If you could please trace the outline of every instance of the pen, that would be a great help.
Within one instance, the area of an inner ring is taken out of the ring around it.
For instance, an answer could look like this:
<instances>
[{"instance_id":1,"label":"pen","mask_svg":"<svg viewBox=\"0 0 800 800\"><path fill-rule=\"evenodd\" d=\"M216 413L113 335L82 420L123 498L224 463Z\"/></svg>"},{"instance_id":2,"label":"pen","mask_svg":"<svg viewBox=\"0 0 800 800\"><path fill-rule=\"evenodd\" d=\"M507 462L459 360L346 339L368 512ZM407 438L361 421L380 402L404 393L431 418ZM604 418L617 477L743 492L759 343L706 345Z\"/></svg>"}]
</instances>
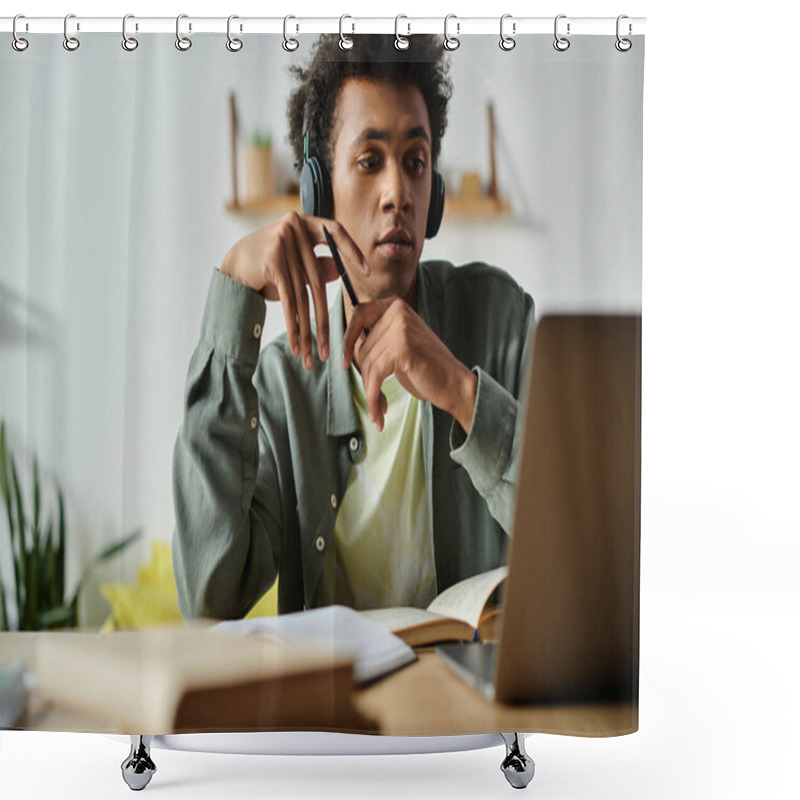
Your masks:
<instances>
[{"instance_id":1,"label":"pen","mask_svg":"<svg viewBox=\"0 0 800 800\"><path fill-rule=\"evenodd\" d=\"M326 227L323 224L323 231L334 261L350 300L353 308L357 307L359 303L356 295L339 253L338 249L335 242ZM366 337L370 332L370 328L366 326L363 329Z\"/></svg>"}]
</instances>

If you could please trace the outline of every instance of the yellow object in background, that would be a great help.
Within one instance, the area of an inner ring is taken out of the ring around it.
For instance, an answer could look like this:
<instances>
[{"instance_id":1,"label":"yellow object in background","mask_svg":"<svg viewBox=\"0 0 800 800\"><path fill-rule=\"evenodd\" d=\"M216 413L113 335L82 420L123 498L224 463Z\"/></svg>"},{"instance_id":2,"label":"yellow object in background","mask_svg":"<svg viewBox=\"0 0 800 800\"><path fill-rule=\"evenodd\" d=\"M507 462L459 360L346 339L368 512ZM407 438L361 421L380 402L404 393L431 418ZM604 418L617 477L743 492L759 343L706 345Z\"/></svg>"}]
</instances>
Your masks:
<instances>
[{"instance_id":1,"label":"yellow object in background","mask_svg":"<svg viewBox=\"0 0 800 800\"><path fill-rule=\"evenodd\" d=\"M161 541L153 541L151 547L151 557L149 562L140 567L135 584L101 584L101 592L111 606L111 613L102 628L102 632L118 630L135 630L179 623L182 619L177 603L177 589L173 570L171 544ZM245 617L277 616L278 580Z\"/></svg>"}]
</instances>

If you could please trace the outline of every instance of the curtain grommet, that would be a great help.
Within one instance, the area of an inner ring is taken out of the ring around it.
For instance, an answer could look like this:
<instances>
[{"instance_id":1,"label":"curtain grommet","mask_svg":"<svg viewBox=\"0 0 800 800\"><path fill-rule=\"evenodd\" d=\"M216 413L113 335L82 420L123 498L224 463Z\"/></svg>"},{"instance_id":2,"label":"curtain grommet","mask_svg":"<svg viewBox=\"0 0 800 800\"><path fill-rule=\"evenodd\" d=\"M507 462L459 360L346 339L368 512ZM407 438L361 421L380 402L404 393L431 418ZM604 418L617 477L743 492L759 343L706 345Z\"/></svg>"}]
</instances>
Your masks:
<instances>
[{"instance_id":1,"label":"curtain grommet","mask_svg":"<svg viewBox=\"0 0 800 800\"><path fill-rule=\"evenodd\" d=\"M560 19L567 19L566 14L560 14L555 17L554 26L554 41L553 45L556 50L560 52L564 52L570 48L570 42L567 37L571 31L571 23L568 21L566 27L567 35L565 36L560 35L558 29Z\"/></svg>"},{"instance_id":2,"label":"curtain grommet","mask_svg":"<svg viewBox=\"0 0 800 800\"><path fill-rule=\"evenodd\" d=\"M282 46L285 51L289 52L293 52L297 50L299 46L299 41L296 39L288 36L287 29L288 21L297 18L291 15L284 16L283 31L283 39ZM296 26L296 31L299 31L299 26Z\"/></svg>"},{"instance_id":3,"label":"curtain grommet","mask_svg":"<svg viewBox=\"0 0 800 800\"><path fill-rule=\"evenodd\" d=\"M506 19L512 18L513 14L503 14L500 20L500 38L499 47L506 52L513 50L516 45L516 40L511 36L506 35L504 31L504 24ZM516 24L512 20L512 34L516 34Z\"/></svg>"},{"instance_id":4,"label":"curtain grommet","mask_svg":"<svg viewBox=\"0 0 800 800\"><path fill-rule=\"evenodd\" d=\"M77 37L70 36L68 32L68 21L72 18L76 18L76 14L67 14L64 19L64 37L63 48L71 52L77 50L80 45L80 42ZM76 29L80 30L78 23Z\"/></svg>"},{"instance_id":5,"label":"curtain grommet","mask_svg":"<svg viewBox=\"0 0 800 800\"><path fill-rule=\"evenodd\" d=\"M406 15L400 14L395 19L395 40L394 45L397 50L404 51L409 49L410 45L410 40L408 37L410 34L410 24L407 24L408 30L406 36L401 36L399 32L399 23L400 19L407 19Z\"/></svg>"},{"instance_id":6,"label":"curtain grommet","mask_svg":"<svg viewBox=\"0 0 800 800\"><path fill-rule=\"evenodd\" d=\"M227 35L226 48L232 53L238 52L242 49L243 43L241 39L233 37L231 31L231 21L240 18L236 15L232 15L228 17L227 24Z\"/></svg>"},{"instance_id":7,"label":"curtain grommet","mask_svg":"<svg viewBox=\"0 0 800 800\"><path fill-rule=\"evenodd\" d=\"M17 31L17 21L20 19L25 19L25 15L18 14L13 18L12 27L12 46L15 51L19 52L23 52L28 48L29 44L28 40L22 37L20 37Z\"/></svg>"},{"instance_id":8,"label":"curtain grommet","mask_svg":"<svg viewBox=\"0 0 800 800\"><path fill-rule=\"evenodd\" d=\"M456 14L449 14L445 16L444 27L444 36L443 47L449 51L455 51L460 45L460 40L455 36L450 36L448 32L448 23L450 19L457 19ZM456 34L460 33L460 23L456 22Z\"/></svg>"},{"instance_id":9,"label":"curtain grommet","mask_svg":"<svg viewBox=\"0 0 800 800\"><path fill-rule=\"evenodd\" d=\"M354 40L348 36L345 36L343 30L343 24L345 19L352 19L351 15L345 14L339 18L339 40L338 45L341 50L351 50L354 46ZM354 24L352 32L354 31Z\"/></svg>"},{"instance_id":10,"label":"curtain grommet","mask_svg":"<svg viewBox=\"0 0 800 800\"><path fill-rule=\"evenodd\" d=\"M188 18L188 14L179 14L176 20L176 40L175 45L178 50L184 52L190 49L192 45L191 39L187 36L183 36L180 31L180 23L181 19ZM191 23L188 28L191 32Z\"/></svg>"},{"instance_id":11,"label":"curtain grommet","mask_svg":"<svg viewBox=\"0 0 800 800\"><path fill-rule=\"evenodd\" d=\"M138 39L128 36L127 31L127 21L134 18L134 15L130 14L126 14L123 18L122 25L122 40L121 44L122 48L128 52L131 52L137 49L139 44ZM138 31L138 24L137 26L136 25Z\"/></svg>"},{"instance_id":12,"label":"curtain grommet","mask_svg":"<svg viewBox=\"0 0 800 800\"><path fill-rule=\"evenodd\" d=\"M619 15L616 21L616 37L615 48L620 52L627 52L631 49L632 45L631 39L622 37L620 32L621 26L620 24L623 19L629 19L628 15ZM631 35L632 31L632 26L629 22L628 27L628 35Z\"/></svg>"}]
</instances>

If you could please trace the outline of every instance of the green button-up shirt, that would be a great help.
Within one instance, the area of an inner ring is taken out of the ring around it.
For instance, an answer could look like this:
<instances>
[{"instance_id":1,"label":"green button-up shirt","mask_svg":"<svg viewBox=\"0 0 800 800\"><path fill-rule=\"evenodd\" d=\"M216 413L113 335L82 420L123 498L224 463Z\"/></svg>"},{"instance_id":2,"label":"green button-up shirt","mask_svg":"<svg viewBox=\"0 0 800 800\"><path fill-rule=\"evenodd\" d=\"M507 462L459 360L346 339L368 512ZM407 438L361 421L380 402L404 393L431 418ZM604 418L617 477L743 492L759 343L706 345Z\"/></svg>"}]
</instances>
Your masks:
<instances>
[{"instance_id":1,"label":"green button-up shirt","mask_svg":"<svg viewBox=\"0 0 800 800\"><path fill-rule=\"evenodd\" d=\"M323 563L333 536L335 518L353 463L364 457L363 438L346 371L341 366L345 321L340 292L330 312L330 358L306 371L282 334L259 352L266 305L259 294L215 270L206 303L199 342L189 366L185 394L184 418L174 449L173 482L176 525L172 548L180 609L184 617L238 618L246 614L280 574L278 606L280 614L313 606ZM453 418L428 402L422 403L422 433L426 488L429 497L438 593L458 581L501 564L510 531L519 441L518 400L534 308L532 299L508 274L480 262L457 267L441 260L418 265L418 314L453 354L478 375L478 388L473 422L468 436Z\"/></svg>"}]
</instances>

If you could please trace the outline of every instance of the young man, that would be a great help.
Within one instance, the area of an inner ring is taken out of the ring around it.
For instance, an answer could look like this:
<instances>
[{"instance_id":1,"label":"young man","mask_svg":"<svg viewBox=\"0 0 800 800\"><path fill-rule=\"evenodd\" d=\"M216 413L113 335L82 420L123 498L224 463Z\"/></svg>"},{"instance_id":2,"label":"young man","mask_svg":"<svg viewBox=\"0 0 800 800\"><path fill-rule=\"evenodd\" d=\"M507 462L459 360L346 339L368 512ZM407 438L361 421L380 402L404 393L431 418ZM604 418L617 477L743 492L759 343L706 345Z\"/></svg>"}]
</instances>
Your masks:
<instances>
[{"instance_id":1,"label":"young man","mask_svg":"<svg viewBox=\"0 0 800 800\"><path fill-rule=\"evenodd\" d=\"M392 36L361 36L350 51L339 50L337 36L322 36L308 69L294 68L301 81L289 104L290 140L300 163L304 146L322 162L330 184L332 219L293 212L236 242L212 278L199 343L188 372L184 420L174 452L175 533L173 547L180 608L184 616L242 617L279 576L280 613L339 602L360 608L400 605L425 606L436 594L457 581L499 565L510 528L517 447L516 422L525 344L533 316L533 301L507 274L486 265L419 261L428 223L433 172L445 126L450 87L439 38L416 36L408 52L397 52ZM360 303L355 309L341 292L328 313L324 284L339 277L332 258L316 257L312 248L325 243L323 224L334 238ZM266 299L281 304L288 331L259 352Z\"/></svg>"}]
</instances>

